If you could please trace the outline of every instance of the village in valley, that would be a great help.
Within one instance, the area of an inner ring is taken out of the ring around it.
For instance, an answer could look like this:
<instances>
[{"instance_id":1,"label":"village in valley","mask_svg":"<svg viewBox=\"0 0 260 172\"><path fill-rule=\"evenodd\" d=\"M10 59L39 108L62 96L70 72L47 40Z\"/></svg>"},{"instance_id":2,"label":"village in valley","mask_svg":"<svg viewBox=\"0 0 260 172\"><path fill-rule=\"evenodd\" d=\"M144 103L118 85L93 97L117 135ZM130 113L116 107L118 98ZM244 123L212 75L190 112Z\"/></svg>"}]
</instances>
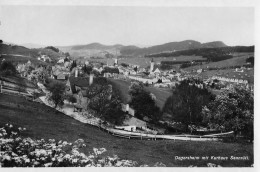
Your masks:
<instances>
[{"instance_id":1,"label":"village in valley","mask_svg":"<svg viewBox=\"0 0 260 172\"><path fill-rule=\"evenodd\" d=\"M99 43L65 46L44 45L44 46L13 43L3 39L0 44L0 167L83 167L87 166L104 167L112 166L125 167L153 166L160 167L254 167L254 161L254 73L255 45L245 46L241 45L229 46L221 41L215 41L202 43L194 40L186 40L145 47L130 45L104 45Z\"/></svg>"}]
</instances>

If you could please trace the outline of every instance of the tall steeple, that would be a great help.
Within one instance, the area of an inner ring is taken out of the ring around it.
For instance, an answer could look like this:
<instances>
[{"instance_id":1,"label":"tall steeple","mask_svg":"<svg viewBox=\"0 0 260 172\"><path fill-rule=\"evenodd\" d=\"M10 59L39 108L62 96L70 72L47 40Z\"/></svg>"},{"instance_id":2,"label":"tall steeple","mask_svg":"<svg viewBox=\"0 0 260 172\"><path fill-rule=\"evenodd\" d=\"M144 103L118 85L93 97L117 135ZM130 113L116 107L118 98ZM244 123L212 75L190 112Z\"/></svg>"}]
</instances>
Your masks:
<instances>
[{"instance_id":1,"label":"tall steeple","mask_svg":"<svg viewBox=\"0 0 260 172\"><path fill-rule=\"evenodd\" d=\"M150 63L150 74L153 70L154 68L154 62L153 57Z\"/></svg>"}]
</instances>

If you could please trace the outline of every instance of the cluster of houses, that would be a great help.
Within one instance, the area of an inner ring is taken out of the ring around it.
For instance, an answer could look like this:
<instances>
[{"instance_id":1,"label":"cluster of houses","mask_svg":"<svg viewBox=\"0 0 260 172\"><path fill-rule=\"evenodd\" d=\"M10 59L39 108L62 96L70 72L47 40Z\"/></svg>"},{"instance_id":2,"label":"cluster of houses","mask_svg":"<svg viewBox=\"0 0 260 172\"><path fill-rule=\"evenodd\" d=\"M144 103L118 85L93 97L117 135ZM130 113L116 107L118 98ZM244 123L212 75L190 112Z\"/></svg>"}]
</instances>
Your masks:
<instances>
[{"instance_id":1,"label":"cluster of houses","mask_svg":"<svg viewBox=\"0 0 260 172\"><path fill-rule=\"evenodd\" d=\"M52 61L50 57L47 55L42 55L37 58L37 59L44 62L51 62Z\"/></svg>"},{"instance_id":2,"label":"cluster of houses","mask_svg":"<svg viewBox=\"0 0 260 172\"><path fill-rule=\"evenodd\" d=\"M239 84L248 84L248 80L239 79L233 78L229 78L218 76L212 76L211 80L212 78L212 80L216 79L220 81L229 82Z\"/></svg>"},{"instance_id":3,"label":"cluster of houses","mask_svg":"<svg viewBox=\"0 0 260 172\"><path fill-rule=\"evenodd\" d=\"M91 93L89 87L96 87L97 90L100 84L99 77L95 77L93 73L83 77L81 77L82 69L84 65L90 65L87 60L83 65L78 65L70 71L71 63L73 62L60 59L56 65L52 67L52 73L51 77L60 80L67 80L66 89L66 93L75 97L77 101L75 104L75 110L80 111L87 111L90 100L97 98L101 94L107 95L107 98L111 97L112 89L112 85L109 85L103 92ZM141 82L145 84L153 85L155 87L174 87L178 82L183 80L189 77L189 74L184 72L176 72L172 70L166 71L161 71L157 68L154 68L154 63L153 59L150 63L150 67L148 70L135 65L122 66L118 64L118 59L115 60L113 65L102 65L99 63L91 63L92 71L96 71L101 74L102 72L104 77L111 78L127 78L131 80L135 80ZM118 129L122 129L130 131L137 131L139 128L145 131L149 131L147 124L145 121L135 118L135 110L126 103L122 103L122 110L132 116L125 121L123 126L117 126ZM246 80L237 79L215 76L211 78L212 80L216 79L220 81L227 82L243 84L248 84L248 81ZM118 72L111 72L115 70L105 70L106 67L111 68L118 69ZM202 88L205 86L202 84L198 84L197 87ZM203 71L196 71L199 73Z\"/></svg>"},{"instance_id":4,"label":"cluster of houses","mask_svg":"<svg viewBox=\"0 0 260 172\"><path fill-rule=\"evenodd\" d=\"M31 65L31 61L30 60L26 63L21 63L17 64L16 69L22 77L26 77L28 73L27 72L27 71Z\"/></svg>"},{"instance_id":5,"label":"cluster of houses","mask_svg":"<svg viewBox=\"0 0 260 172\"><path fill-rule=\"evenodd\" d=\"M65 66L55 65L56 66L52 66L51 77L51 78L59 80L66 80L70 74L70 70L69 68Z\"/></svg>"},{"instance_id":6,"label":"cluster of houses","mask_svg":"<svg viewBox=\"0 0 260 172\"><path fill-rule=\"evenodd\" d=\"M76 98L76 102L74 106L74 110L82 112L90 110L88 108L90 101L96 98L100 95L102 94L103 97L105 94L108 99L111 98L112 92L112 85L108 85L105 90L103 86L101 91L99 91L99 87L100 89L102 84L101 78L96 77L92 74L89 75L89 77L79 77L76 73L73 77L72 74L68 79L66 85L66 93L67 95L71 95ZM122 103L122 111L126 112L129 116L124 122L123 126L116 126L117 129L121 129L123 130L136 132L138 130L136 129L140 129L144 132L148 132L152 133L157 132L148 128L146 122L135 117L135 110L129 106L129 104L125 103L127 104ZM95 87L95 91L90 92L90 87Z\"/></svg>"},{"instance_id":7,"label":"cluster of houses","mask_svg":"<svg viewBox=\"0 0 260 172\"><path fill-rule=\"evenodd\" d=\"M119 69L119 75L115 74L106 74L105 77L112 77L114 78L135 80L141 82L145 84L153 85L155 87L173 87L179 81L183 80L183 78L181 78L181 73L180 73L173 71L160 71L160 69L154 67L155 62L154 64L153 58L150 63L150 67L147 71L145 68L141 68L137 65L131 65L131 64L126 67L118 65L118 61L116 59L114 65Z\"/></svg>"}]
</instances>

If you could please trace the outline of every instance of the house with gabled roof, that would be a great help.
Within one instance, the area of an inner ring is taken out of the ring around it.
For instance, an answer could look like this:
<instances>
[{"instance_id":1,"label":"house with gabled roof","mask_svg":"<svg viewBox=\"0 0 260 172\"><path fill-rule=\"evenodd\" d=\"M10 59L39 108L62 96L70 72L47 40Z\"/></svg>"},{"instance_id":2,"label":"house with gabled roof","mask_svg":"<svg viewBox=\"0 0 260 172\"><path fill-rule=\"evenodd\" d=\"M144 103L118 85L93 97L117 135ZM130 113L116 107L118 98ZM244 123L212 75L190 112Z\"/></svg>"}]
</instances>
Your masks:
<instances>
[{"instance_id":1,"label":"house with gabled roof","mask_svg":"<svg viewBox=\"0 0 260 172\"><path fill-rule=\"evenodd\" d=\"M98 78L94 78L94 75L92 74L91 73L89 77L82 78L84 77L75 77L73 76L69 77L69 78L66 85L66 93L70 95L73 95L77 100L77 109L82 109L86 110L90 101L90 100L95 98L101 94L105 94L108 95L108 99L110 97L111 99L112 91L112 85L108 85L105 78L100 77ZM106 89L104 89L103 85L107 85ZM89 88L91 87L92 89L90 90Z\"/></svg>"}]
</instances>

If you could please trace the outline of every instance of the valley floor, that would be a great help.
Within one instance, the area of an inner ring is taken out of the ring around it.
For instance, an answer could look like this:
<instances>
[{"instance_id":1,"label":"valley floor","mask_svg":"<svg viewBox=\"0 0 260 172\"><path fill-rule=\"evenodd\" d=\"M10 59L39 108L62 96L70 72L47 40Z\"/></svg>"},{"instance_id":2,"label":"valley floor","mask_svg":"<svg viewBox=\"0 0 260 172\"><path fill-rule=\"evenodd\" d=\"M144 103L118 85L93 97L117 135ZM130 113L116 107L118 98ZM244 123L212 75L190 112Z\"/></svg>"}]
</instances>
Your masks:
<instances>
[{"instance_id":1,"label":"valley floor","mask_svg":"<svg viewBox=\"0 0 260 172\"><path fill-rule=\"evenodd\" d=\"M191 165L200 166L206 166L209 162L223 166L234 167L251 166L253 163L253 144L241 143L204 142L177 141L163 140L152 141L146 140L132 140L121 138L117 138L102 131L90 125L81 123L43 104L38 103L25 100L24 98L0 93L0 127L7 123L11 123L15 125L27 128L24 134L25 137L31 137L37 139L43 138L47 139L51 138L57 140L64 140L72 142L80 138L84 139L87 144L87 148L82 148L82 152L87 153L92 151L93 147L99 148L103 147L108 150L104 155L117 155L123 159L128 159L136 161L140 164L154 165L157 162L161 162L169 166L187 166ZM239 156L237 157L248 156L250 160L183 160L175 159L176 156L183 157L192 156L196 156L200 157L205 156L219 156L224 157Z\"/></svg>"}]
</instances>

